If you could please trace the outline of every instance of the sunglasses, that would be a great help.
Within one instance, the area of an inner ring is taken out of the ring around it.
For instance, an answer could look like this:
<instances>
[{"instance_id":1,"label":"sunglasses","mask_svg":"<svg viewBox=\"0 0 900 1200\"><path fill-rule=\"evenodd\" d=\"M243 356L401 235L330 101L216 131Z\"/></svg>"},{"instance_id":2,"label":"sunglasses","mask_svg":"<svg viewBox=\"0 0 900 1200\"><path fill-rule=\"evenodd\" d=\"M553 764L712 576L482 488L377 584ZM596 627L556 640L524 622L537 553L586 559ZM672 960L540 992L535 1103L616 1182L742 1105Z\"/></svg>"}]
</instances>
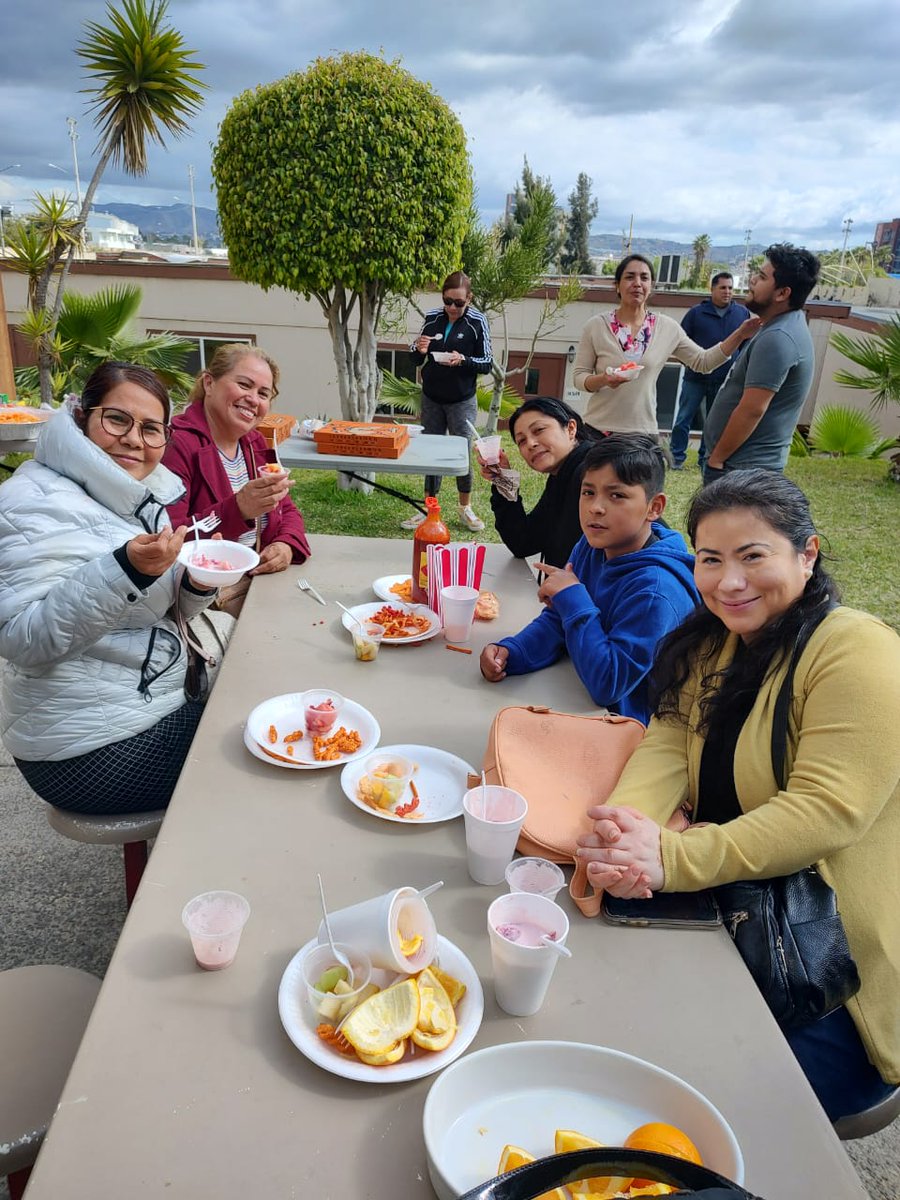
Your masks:
<instances>
[{"instance_id":1,"label":"sunglasses","mask_svg":"<svg viewBox=\"0 0 900 1200\"><path fill-rule=\"evenodd\" d=\"M468 300L464 300L442 297L442 300L445 307L453 307L457 309L464 309L468 303Z\"/></svg>"}]
</instances>

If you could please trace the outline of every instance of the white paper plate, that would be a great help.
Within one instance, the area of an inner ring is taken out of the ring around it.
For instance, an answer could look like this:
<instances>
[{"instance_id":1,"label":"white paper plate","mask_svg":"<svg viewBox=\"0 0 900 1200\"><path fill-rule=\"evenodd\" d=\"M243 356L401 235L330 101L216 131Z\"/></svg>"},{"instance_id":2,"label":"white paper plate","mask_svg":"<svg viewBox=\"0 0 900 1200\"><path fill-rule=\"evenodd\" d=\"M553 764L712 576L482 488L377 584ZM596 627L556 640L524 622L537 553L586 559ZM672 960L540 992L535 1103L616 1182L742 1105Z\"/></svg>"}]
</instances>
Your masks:
<instances>
[{"instance_id":1,"label":"white paper plate","mask_svg":"<svg viewBox=\"0 0 900 1200\"><path fill-rule=\"evenodd\" d=\"M456 1009L458 1028L454 1041L443 1051L431 1052L416 1048L416 1053L395 1064L375 1067L367 1065L357 1059L342 1055L318 1038L315 1032L318 1019L308 1002L301 967L303 955L318 942L313 938L292 958L283 975L278 992L279 1016L287 1035L304 1056L331 1073L358 1081L383 1084L406 1081L427 1076L441 1070L464 1053L477 1033L483 1017L483 993L480 981L470 960L451 942L439 935L437 962L442 969L465 984L467 990ZM374 970L372 979L381 986L392 978L388 972Z\"/></svg>"},{"instance_id":2,"label":"white paper plate","mask_svg":"<svg viewBox=\"0 0 900 1200\"><path fill-rule=\"evenodd\" d=\"M432 350L430 353L433 360L437 363L443 365L447 364L450 360L453 352L445 351L436 351Z\"/></svg>"},{"instance_id":3,"label":"white paper plate","mask_svg":"<svg viewBox=\"0 0 900 1200\"><path fill-rule=\"evenodd\" d=\"M607 368L605 373L622 379L627 379L637 377L644 368L644 364L639 364L634 367L624 371L620 368Z\"/></svg>"},{"instance_id":4,"label":"white paper plate","mask_svg":"<svg viewBox=\"0 0 900 1200\"><path fill-rule=\"evenodd\" d=\"M382 646L393 646L413 644L434 638L442 629L440 617L425 604L406 604L395 598L388 602L391 606L430 619L431 627L422 633L411 637L391 638L385 637L382 642ZM342 623L347 630L352 632L355 624L353 617L363 622L372 620L375 614L383 607L383 603L371 603L354 606L342 615Z\"/></svg>"},{"instance_id":5,"label":"white paper plate","mask_svg":"<svg viewBox=\"0 0 900 1200\"><path fill-rule=\"evenodd\" d=\"M468 788L468 774L478 774L473 767L460 758L443 750L419 745L404 744L379 747L378 754L403 756L418 764L419 768L413 778L420 796L420 804L417 818L398 817L392 813L375 809L358 798L357 786L364 769L364 761L356 760L346 766L341 775L341 786L348 799L361 810L374 817L406 825L437 823L454 819L462 815L464 794Z\"/></svg>"},{"instance_id":6,"label":"white paper plate","mask_svg":"<svg viewBox=\"0 0 900 1200\"><path fill-rule=\"evenodd\" d=\"M387 575L375 580L372 585L373 590L378 597L389 603L403 603L398 595L390 590L391 585L401 583L411 579L409 572L404 574L392 575Z\"/></svg>"},{"instance_id":7,"label":"white paper plate","mask_svg":"<svg viewBox=\"0 0 900 1200\"><path fill-rule=\"evenodd\" d=\"M295 729L304 729L303 692L282 695L265 701L254 709L247 719L244 732L244 744L257 758L271 765L292 770L318 769L341 766L358 758L365 758L377 747L381 732L379 724L371 712L353 701L345 700L332 732L336 731L341 725L359 732L362 742L361 748L334 761L318 761L312 758L312 738L307 734L293 745L295 761L283 761L266 754L263 748L268 746L268 729L272 723L283 733ZM272 750L283 755L284 745L274 745Z\"/></svg>"},{"instance_id":8,"label":"white paper plate","mask_svg":"<svg viewBox=\"0 0 900 1200\"><path fill-rule=\"evenodd\" d=\"M666 1121L683 1130L696 1144L706 1166L739 1183L743 1182L743 1159L734 1133L721 1113L695 1088L662 1068L616 1050L589 1044L548 1041L506 1043L477 1051L442 1075L432 1086L425 1103L423 1123L430 1178L440 1200L452 1200L494 1176L504 1145L518 1145L539 1157L554 1153L554 1130L571 1128L608 1145L620 1145L634 1128L651 1121Z\"/></svg>"}]
</instances>

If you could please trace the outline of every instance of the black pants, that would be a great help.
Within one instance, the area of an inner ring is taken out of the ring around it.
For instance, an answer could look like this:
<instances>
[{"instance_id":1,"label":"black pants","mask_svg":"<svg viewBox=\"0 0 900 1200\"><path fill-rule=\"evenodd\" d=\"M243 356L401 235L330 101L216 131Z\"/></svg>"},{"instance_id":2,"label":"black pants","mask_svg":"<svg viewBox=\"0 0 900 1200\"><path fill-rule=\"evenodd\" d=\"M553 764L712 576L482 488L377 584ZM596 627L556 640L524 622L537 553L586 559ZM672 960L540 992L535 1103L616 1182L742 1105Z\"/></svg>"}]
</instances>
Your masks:
<instances>
[{"instance_id":1,"label":"black pants","mask_svg":"<svg viewBox=\"0 0 900 1200\"><path fill-rule=\"evenodd\" d=\"M143 812L166 808L173 792L203 711L203 703L189 702L144 732L75 757L56 761L32 761L13 759L28 784L41 798L61 810L95 815Z\"/></svg>"}]
</instances>

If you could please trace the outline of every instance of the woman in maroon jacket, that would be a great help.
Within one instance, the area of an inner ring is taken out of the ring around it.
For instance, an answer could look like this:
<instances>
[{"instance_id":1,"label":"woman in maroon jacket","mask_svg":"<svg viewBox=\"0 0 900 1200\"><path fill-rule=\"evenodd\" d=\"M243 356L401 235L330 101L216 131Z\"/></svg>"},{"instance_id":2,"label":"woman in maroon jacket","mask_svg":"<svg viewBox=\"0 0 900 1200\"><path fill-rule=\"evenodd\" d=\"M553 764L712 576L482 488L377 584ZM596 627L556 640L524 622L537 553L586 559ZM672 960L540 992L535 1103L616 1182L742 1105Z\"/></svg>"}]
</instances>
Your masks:
<instances>
[{"instance_id":1,"label":"woman in maroon jacket","mask_svg":"<svg viewBox=\"0 0 900 1200\"><path fill-rule=\"evenodd\" d=\"M164 457L164 464L183 480L187 493L168 510L174 528L215 512L221 522L215 531L224 538L259 546L260 564L251 574L273 573L305 560L311 555L302 517L289 497L289 475L265 471L267 448L264 438L256 430L278 392L279 367L264 351L244 343L219 346L206 370L197 375L186 410L172 420L173 433Z\"/></svg>"}]
</instances>

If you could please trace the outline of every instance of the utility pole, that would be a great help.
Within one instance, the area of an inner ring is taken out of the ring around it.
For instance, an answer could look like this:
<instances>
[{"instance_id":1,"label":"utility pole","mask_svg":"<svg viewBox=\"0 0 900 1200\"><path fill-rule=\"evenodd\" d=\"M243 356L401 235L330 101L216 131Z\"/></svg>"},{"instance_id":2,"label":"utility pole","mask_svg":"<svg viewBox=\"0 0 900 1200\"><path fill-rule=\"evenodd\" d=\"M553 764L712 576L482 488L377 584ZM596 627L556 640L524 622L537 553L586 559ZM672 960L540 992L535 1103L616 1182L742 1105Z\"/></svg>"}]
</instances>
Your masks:
<instances>
[{"instance_id":1,"label":"utility pole","mask_svg":"<svg viewBox=\"0 0 900 1200\"><path fill-rule=\"evenodd\" d=\"M200 248L197 225L194 186L194 169L191 164L188 168L190 190L193 240L193 248L195 252L199 254Z\"/></svg>"},{"instance_id":2,"label":"utility pole","mask_svg":"<svg viewBox=\"0 0 900 1200\"><path fill-rule=\"evenodd\" d=\"M842 227L844 236L839 266L839 279L841 284L843 284L843 271L849 236L853 221L849 216L844 222Z\"/></svg>"},{"instance_id":3,"label":"utility pole","mask_svg":"<svg viewBox=\"0 0 900 1200\"><path fill-rule=\"evenodd\" d=\"M78 164L76 143L79 136L77 132L77 122L75 118L69 117L66 119L69 130L69 136L72 143L72 147L78 215L80 216L82 204L82 196Z\"/></svg>"},{"instance_id":4,"label":"utility pole","mask_svg":"<svg viewBox=\"0 0 900 1200\"><path fill-rule=\"evenodd\" d=\"M746 287L749 282L749 249L752 231L749 227L745 232L745 239L743 263L743 286Z\"/></svg>"}]
</instances>

